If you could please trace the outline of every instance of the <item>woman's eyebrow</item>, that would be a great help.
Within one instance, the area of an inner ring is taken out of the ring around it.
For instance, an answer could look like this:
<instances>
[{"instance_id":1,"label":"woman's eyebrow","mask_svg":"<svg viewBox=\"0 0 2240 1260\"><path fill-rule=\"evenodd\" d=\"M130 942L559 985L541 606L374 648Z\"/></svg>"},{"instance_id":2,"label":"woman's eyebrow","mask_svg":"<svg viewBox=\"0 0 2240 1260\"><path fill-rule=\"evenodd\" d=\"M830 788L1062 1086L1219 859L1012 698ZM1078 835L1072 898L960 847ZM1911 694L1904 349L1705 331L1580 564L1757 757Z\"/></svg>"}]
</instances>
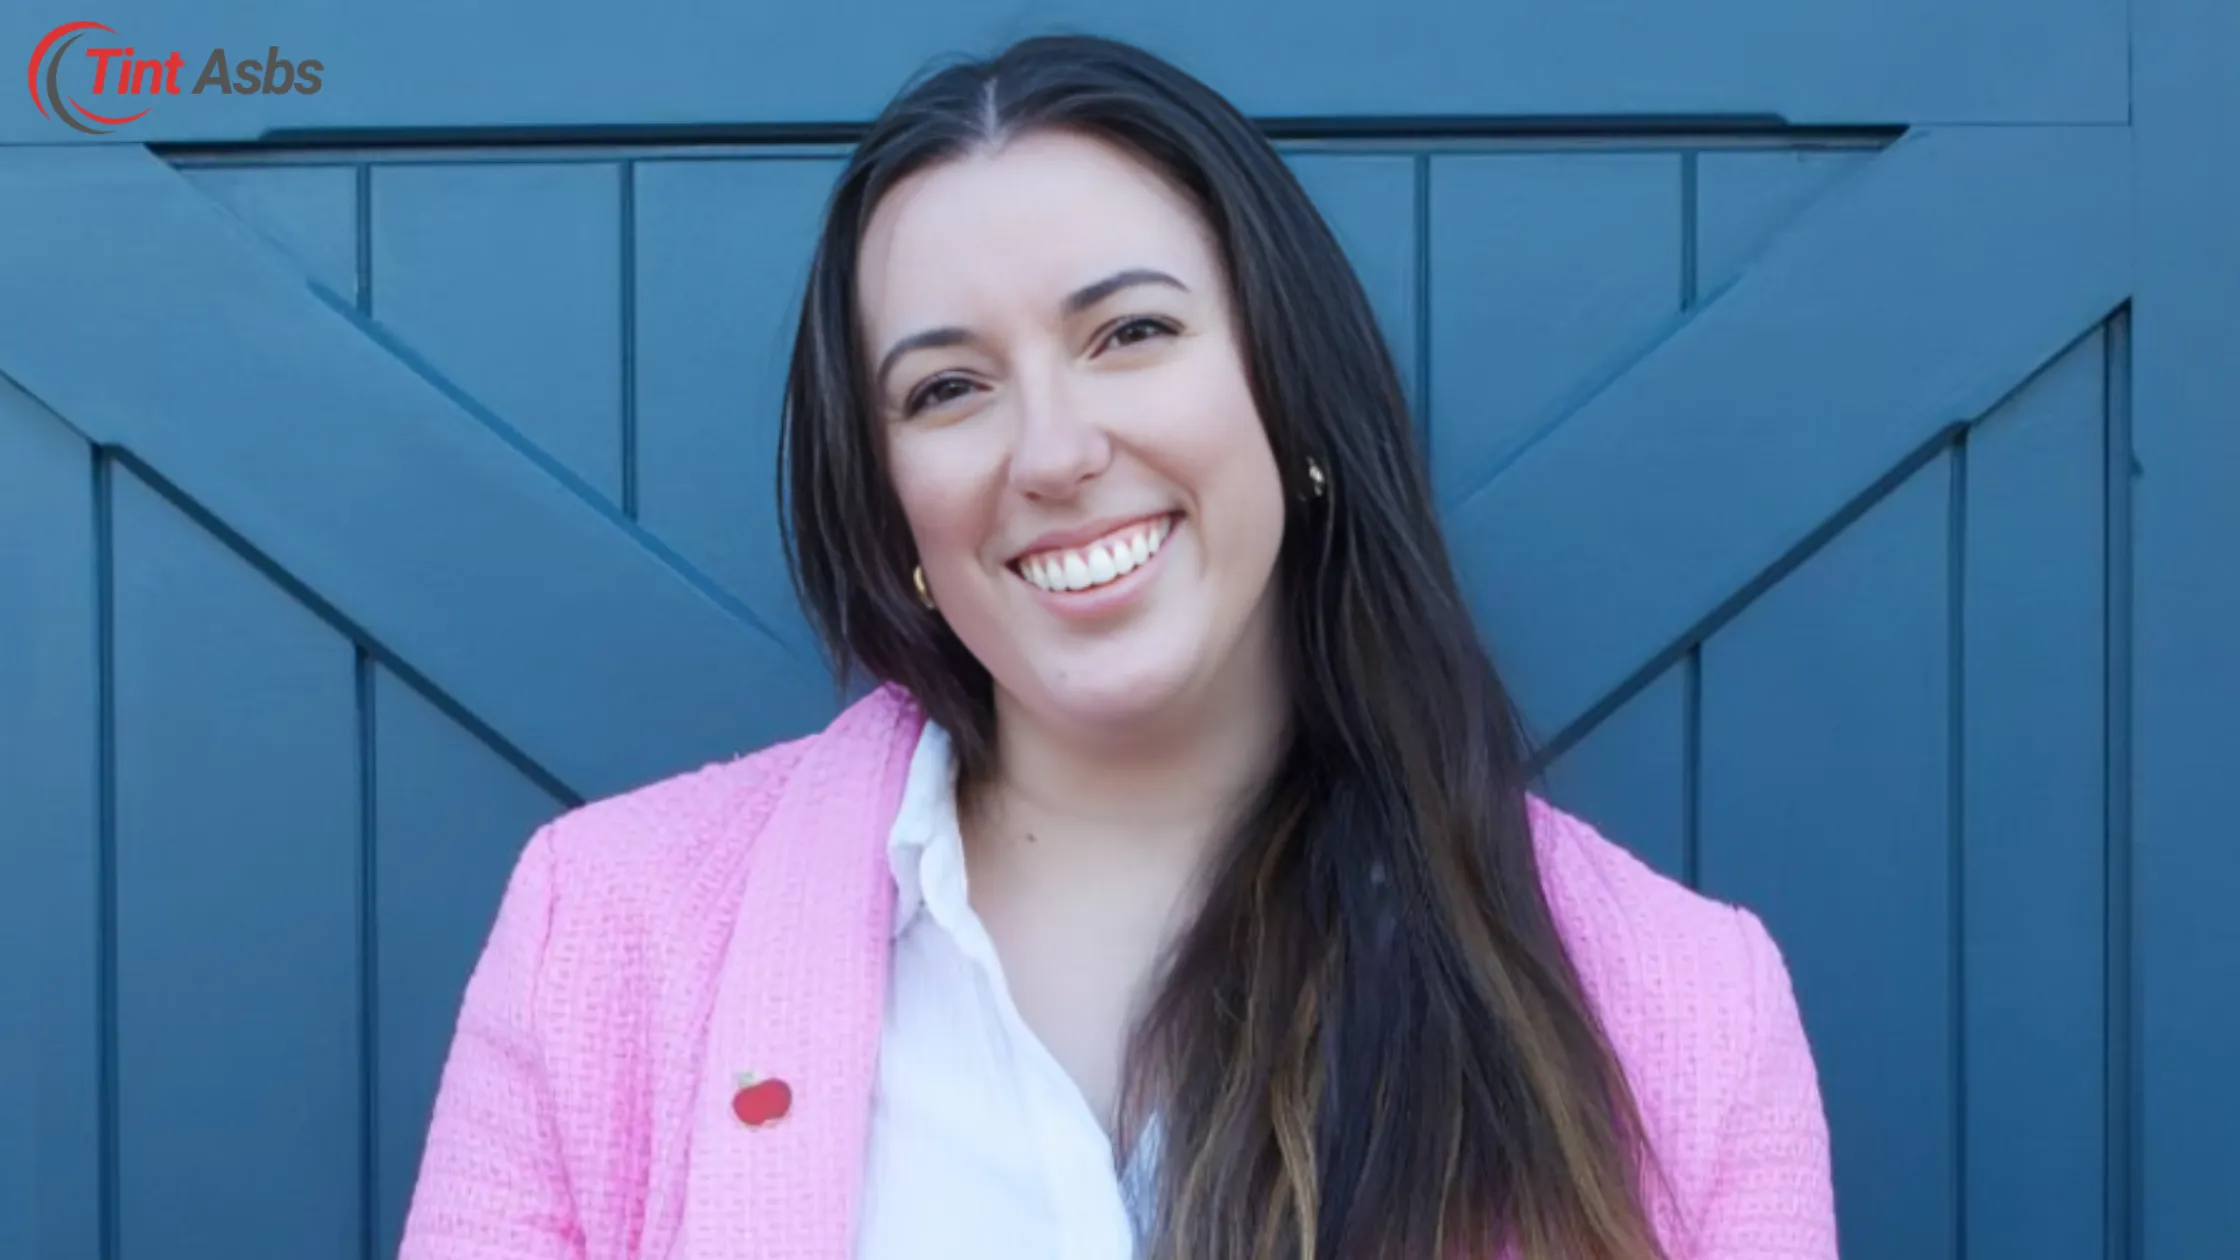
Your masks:
<instances>
[{"instance_id":1,"label":"woman's eyebrow","mask_svg":"<svg viewBox=\"0 0 2240 1260\"><path fill-rule=\"evenodd\" d=\"M1073 316L1096 305L1123 289L1144 284L1162 284L1188 294L1189 287L1167 273L1153 268L1138 267L1126 269L1074 291L1063 300L1060 307L1066 316ZM971 342L975 337L969 330L954 326L946 326L914 333L899 340L885 353L875 374L875 387L883 393L888 375L901 356L916 350L948 347Z\"/></svg>"},{"instance_id":2,"label":"woman's eyebrow","mask_svg":"<svg viewBox=\"0 0 2240 1260\"><path fill-rule=\"evenodd\" d=\"M1066 298L1062 304L1063 313L1071 316L1091 307L1122 289L1143 284L1164 284L1188 294L1188 287L1167 273L1150 268L1139 267L1127 269L1077 290Z\"/></svg>"}]
</instances>

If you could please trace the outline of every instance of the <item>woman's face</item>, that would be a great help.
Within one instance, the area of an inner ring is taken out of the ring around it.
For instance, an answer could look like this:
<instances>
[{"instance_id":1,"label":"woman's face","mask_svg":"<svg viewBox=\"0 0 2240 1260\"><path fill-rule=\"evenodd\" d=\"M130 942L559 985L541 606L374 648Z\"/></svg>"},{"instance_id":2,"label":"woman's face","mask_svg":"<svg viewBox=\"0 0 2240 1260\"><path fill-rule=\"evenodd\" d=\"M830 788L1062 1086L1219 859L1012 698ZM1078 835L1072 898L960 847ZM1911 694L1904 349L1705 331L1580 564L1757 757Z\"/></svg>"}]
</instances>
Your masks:
<instances>
[{"instance_id":1,"label":"woman's face","mask_svg":"<svg viewBox=\"0 0 2240 1260\"><path fill-rule=\"evenodd\" d=\"M1003 151L925 169L894 189L873 215L863 244L858 298L891 473L937 610L1015 703L1061 724L1102 727L1131 723L1197 697L1244 652L1268 652L1273 642L1272 574L1285 520L1282 485L1248 383L1217 248L1188 200L1122 151L1078 134L1041 132L1017 140Z\"/></svg>"}]
</instances>

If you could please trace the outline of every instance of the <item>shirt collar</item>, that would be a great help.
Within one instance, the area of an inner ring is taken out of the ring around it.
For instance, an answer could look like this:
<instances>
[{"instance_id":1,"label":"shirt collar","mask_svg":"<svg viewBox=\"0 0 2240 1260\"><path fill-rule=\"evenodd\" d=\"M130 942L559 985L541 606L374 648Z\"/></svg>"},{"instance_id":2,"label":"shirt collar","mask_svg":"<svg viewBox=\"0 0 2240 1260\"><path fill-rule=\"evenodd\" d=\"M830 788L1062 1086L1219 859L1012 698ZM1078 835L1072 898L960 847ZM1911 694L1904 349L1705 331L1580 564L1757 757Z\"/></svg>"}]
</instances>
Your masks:
<instances>
[{"instance_id":1,"label":"shirt collar","mask_svg":"<svg viewBox=\"0 0 2240 1260\"><path fill-rule=\"evenodd\" d=\"M940 890L961 886L963 868L961 836L957 819L952 748L947 732L930 720L925 722L908 769L901 801L888 841L888 858L897 891L892 931L898 938L924 909L929 888Z\"/></svg>"}]
</instances>

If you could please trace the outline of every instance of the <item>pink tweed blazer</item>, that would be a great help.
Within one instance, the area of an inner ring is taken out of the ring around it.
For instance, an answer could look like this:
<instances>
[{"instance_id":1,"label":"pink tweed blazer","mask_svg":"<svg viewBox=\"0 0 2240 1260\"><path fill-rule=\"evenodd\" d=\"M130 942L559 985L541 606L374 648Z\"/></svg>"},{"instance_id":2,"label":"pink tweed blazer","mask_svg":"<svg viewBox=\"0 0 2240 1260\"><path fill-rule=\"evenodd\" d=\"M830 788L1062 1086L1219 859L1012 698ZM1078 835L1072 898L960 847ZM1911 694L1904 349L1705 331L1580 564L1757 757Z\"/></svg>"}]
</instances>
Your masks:
<instances>
[{"instance_id":1,"label":"pink tweed blazer","mask_svg":"<svg viewBox=\"0 0 2240 1260\"><path fill-rule=\"evenodd\" d=\"M587 805L542 827L527 841L463 999L402 1241L400 1260L850 1260L883 1009L894 893L884 846L923 716L903 693L886 687L852 706L822 732ZM1836 1255L1828 1140L1814 1064L1782 958L1757 919L1665 880L1578 821L1535 801L1536 842L1555 916L1635 1090L1668 1185L1651 1204L1673 1260L1825 1260ZM792 1111L778 1123L749 1129L731 1111L739 1078L747 1072L791 1086Z\"/></svg>"}]
</instances>

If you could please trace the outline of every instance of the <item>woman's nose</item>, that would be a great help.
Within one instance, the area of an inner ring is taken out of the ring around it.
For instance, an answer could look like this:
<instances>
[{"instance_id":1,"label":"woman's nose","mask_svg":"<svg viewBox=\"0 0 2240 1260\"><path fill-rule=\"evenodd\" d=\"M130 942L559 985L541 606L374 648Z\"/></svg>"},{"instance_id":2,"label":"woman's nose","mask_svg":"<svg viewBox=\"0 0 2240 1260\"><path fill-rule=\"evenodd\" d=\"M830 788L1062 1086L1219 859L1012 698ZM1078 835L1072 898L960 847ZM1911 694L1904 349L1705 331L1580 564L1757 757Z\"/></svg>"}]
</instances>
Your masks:
<instances>
[{"instance_id":1,"label":"woman's nose","mask_svg":"<svg viewBox=\"0 0 2240 1260\"><path fill-rule=\"evenodd\" d=\"M1111 456L1109 438L1065 385L1062 369L1020 382L1015 394L1018 411L1011 461L1011 482L1022 492L1037 498L1065 498L1075 493L1082 484L1102 471Z\"/></svg>"}]
</instances>

